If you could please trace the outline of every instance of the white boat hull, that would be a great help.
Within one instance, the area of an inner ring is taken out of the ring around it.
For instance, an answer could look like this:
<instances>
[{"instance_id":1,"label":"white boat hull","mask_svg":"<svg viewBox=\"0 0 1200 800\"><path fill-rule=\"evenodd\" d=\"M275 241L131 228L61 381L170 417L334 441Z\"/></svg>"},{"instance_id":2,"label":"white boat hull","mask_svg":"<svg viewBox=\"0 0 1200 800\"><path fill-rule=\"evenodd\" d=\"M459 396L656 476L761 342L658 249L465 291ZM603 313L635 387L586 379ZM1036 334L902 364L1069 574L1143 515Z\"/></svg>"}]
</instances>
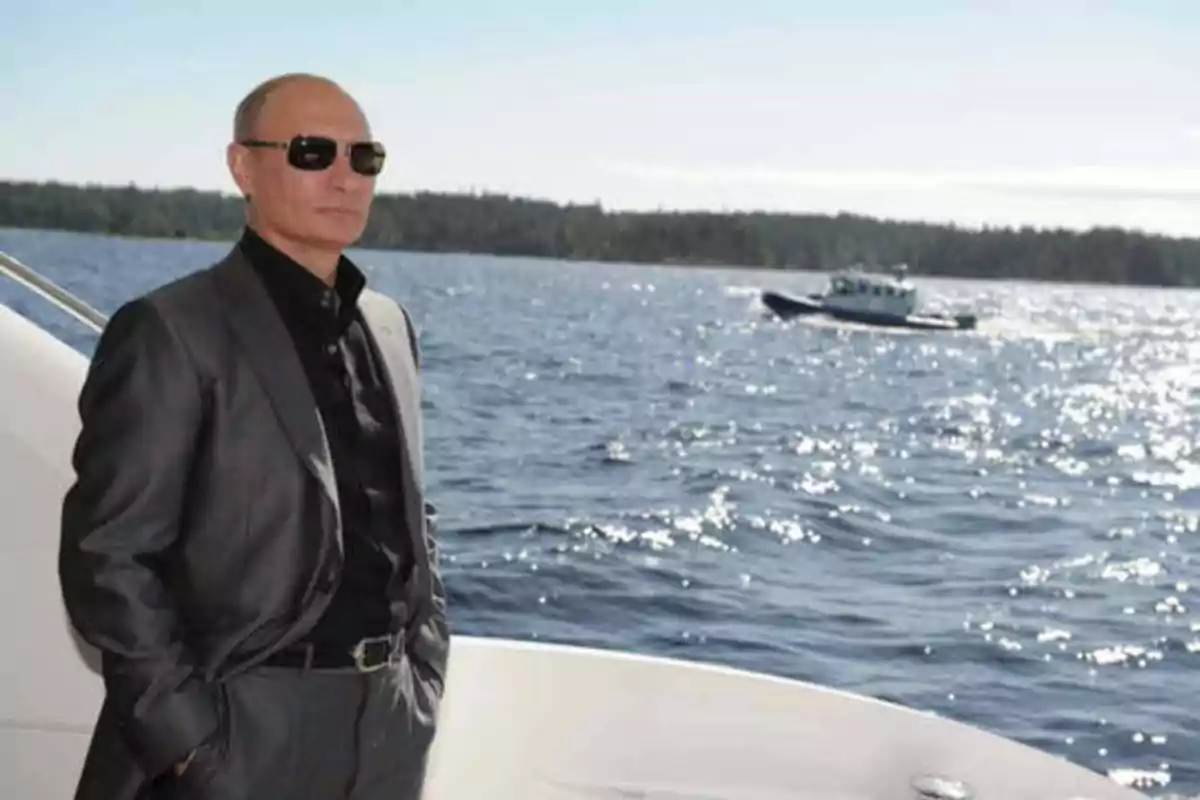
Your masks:
<instances>
[{"instance_id":1,"label":"white boat hull","mask_svg":"<svg viewBox=\"0 0 1200 800\"><path fill-rule=\"evenodd\" d=\"M426 800L538 800L554 798L702 798L739 800L915 798L914 782L936 777L965 783L975 798L1132 800L1143 796L1067 761L955 722L817 686L727 669L583 649L455 636L440 730L432 753ZM0 659L0 782L4 796L26 800L64 800L72 795L102 696L101 681L69 631L61 605L56 567L59 504L71 478L69 455L79 426L74 403L87 366L83 356L0 305L0 497L6 521L0 543L0 639L7 647Z\"/></svg>"}]
</instances>

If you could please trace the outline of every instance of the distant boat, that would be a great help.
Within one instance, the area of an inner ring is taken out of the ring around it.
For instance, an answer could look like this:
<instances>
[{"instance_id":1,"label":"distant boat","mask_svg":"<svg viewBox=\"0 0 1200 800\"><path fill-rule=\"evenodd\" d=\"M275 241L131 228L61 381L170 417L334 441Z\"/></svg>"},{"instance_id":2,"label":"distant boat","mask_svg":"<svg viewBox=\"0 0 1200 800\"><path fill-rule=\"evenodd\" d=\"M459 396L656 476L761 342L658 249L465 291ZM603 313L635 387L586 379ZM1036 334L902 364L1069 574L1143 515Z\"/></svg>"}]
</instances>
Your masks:
<instances>
[{"instance_id":1,"label":"distant boat","mask_svg":"<svg viewBox=\"0 0 1200 800\"><path fill-rule=\"evenodd\" d=\"M907 265L901 264L893 268L893 275L870 274L856 268L838 271L831 277L826 292L797 296L774 290L764 290L761 295L764 305L783 319L806 315L823 315L841 320L881 326L936 330L971 330L977 325L977 316L969 312L953 315L918 312L918 289L906 278Z\"/></svg>"}]
</instances>

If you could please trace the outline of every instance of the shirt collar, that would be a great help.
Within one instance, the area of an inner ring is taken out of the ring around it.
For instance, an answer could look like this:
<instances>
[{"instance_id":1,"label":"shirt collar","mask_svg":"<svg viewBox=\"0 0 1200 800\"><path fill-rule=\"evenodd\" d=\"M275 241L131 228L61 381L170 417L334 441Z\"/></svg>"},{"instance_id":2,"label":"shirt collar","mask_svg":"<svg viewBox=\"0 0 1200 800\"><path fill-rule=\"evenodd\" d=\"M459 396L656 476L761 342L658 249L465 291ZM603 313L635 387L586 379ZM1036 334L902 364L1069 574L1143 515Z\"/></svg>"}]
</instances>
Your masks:
<instances>
[{"instance_id":1,"label":"shirt collar","mask_svg":"<svg viewBox=\"0 0 1200 800\"><path fill-rule=\"evenodd\" d=\"M343 322L348 320L366 283L365 274L344 255L339 258L334 285L330 286L290 257L269 243L250 227L246 226L238 245L273 293L305 312L334 314Z\"/></svg>"}]
</instances>

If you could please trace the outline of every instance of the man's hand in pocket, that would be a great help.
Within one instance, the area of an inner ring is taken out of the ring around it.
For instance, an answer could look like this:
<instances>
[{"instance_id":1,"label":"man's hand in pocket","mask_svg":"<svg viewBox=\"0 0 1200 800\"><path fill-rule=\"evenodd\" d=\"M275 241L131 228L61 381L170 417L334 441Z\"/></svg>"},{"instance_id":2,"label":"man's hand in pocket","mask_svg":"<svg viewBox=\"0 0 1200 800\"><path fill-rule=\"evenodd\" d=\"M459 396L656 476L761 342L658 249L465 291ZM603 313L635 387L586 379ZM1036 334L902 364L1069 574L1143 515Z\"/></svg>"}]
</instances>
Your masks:
<instances>
[{"instance_id":1,"label":"man's hand in pocket","mask_svg":"<svg viewBox=\"0 0 1200 800\"><path fill-rule=\"evenodd\" d=\"M190 764L196 753L196 749L193 749L183 761L177 762L174 766L174 773L176 777L181 776Z\"/></svg>"}]
</instances>

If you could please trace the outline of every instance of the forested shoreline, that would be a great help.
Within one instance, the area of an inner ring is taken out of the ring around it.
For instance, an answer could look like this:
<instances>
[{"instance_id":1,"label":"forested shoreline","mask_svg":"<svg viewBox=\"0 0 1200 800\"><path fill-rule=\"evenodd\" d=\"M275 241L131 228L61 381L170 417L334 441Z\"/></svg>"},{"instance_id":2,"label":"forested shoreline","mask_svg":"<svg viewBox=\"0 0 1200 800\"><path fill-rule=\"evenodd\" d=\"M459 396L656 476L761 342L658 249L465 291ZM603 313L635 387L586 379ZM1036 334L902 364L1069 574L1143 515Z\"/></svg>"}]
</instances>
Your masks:
<instances>
[{"instance_id":1,"label":"forested shoreline","mask_svg":"<svg viewBox=\"0 0 1200 800\"><path fill-rule=\"evenodd\" d=\"M881 266L906 261L912 274L1164 286L1200 286L1200 242L1111 228L1083 231L999 228L969 229L950 225L882 220L865 216L750 212L637 212L606 209L597 204L563 204L500 194L379 193L360 247L425 252L459 252L578 260L790 269L832 270L858 263ZM0 227L60 230L130 236L233 240L244 222L241 198L210 191L0 181Z\"/></svg>"}]
</instances>

